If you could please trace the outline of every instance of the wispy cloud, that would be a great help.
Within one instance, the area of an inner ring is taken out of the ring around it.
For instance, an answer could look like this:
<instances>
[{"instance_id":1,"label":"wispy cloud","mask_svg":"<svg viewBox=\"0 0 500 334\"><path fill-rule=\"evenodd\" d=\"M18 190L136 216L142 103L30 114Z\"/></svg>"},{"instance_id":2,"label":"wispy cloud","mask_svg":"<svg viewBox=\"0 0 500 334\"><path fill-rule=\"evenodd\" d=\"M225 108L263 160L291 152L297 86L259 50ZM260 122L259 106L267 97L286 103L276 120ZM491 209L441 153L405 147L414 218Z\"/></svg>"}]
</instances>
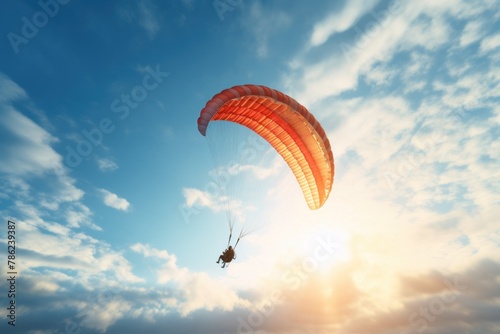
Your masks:
<instances>
[{"instance_id":1,"label":"wispy cloud","mask_svg":"<svg viewBox=\"0 0 500 334\"><path fill-rule=\"evenodd\" d=\"M276 10L271 11L265 8L258 0L249 4L249 9L245 12L246 14L242 20L242 24L255 41L255 49L258 57L263 58L267 56L269 52L269 47L270 39L280 32L288 28L292 22L292 18L287 14L284 11Z\"/></svg>"},{"instance_id":2,"label":"wispy cloud","mask_svg":"<svg viewBox=\"0 0 500 334\"><path fill-rule=\"evenodd\" d=\"M492 51L498 48L500 48L500 33L496 33L498 34L493 34L487 37L481 41L481 43L480 47L481 51L486 52Z\"/></svg>"},{"instance_id":3,"label":"wispy cloud","mask_svg":"<svg viewBox=\"0 0 500 334\"><path fill-rule=\"evenodd\" d=\"M102 194L103 198L104 204L112 208L123 211L128 211L130 204L126 199L122 198L111 192L105 189L99 189L99 192Z\"/></svg>"},{"instance_id":4,"label":"wispy cloud","mask_svg":"<svg viewBox=\"0 0 500 334\"><path fill-rule=\"evenodd\" d=\"M58 140L31 120L13 108L3 106L1 113L1 119L0 124L5 132L9 132L12 141L10 143L6 142L2 146L1 151L4 161L0 168L0 172L19 175L32 174L39 175L55 169L61 165L61 158L50 145Z\"/></svg>"},{"instance_id":5,"label":"wispy cloud","mask_svg":"<svg viewBox=\"0 0 500 334\"><path fill-rule=\"evenodd\" d=\"M98 158L96 159L99 169L104 172L111 171L118 169L118 164L117 166L116 162L111 159L105 158Z\"/></svg>"},{"instance_id":6,"label":"wispy cloud","mask_svg":"<svg viewBox=\"0 0 500 334\"><path fill-rule=\"evenodd\" d=\"M479 40L483 37L485 32L482 28L483 28L483 22L480 20L475 20L467 23L465 26L460 39L460 45L461 47L465 47Z\"/></svg>"},{"instance_id":7,"label":"wispy cloud","mask_svg":"<svg viewBox=\"0 0 500 334\"><path fill-rule=\"evenodd\" d=\"M117 8L117 13L119 17L127 22L136 22L147 34L152 41L156 36L160 28L160 21L158 15L158 11L155 4L149 0L141 0L130 7L124 4L120 4Z\"/></svg>"},{"instance_id":8,"label":"wispy cloud","mask_svg":"<svg viewBox=\"0 0 500 334\"><path fill-rule=\"evenodd\" d=\"M133 251L143 255L145 257L160 258L158 259L168 260L172 258L175 258L175 256L171 255L165 250L160 250L153 248L148 245L139 243L136 243L130 247Z\"/></svg>"},{"instance_id":9,"label":"wispy cloud","mask_svg":"<svg viewBox=\"0 0 500 334\"><path fill-rule=\"evenodd\" d=\"M148 35L150 39L154 39L160 28L159 22L157 18L157 10L151 2L147 1L142 1L138 3L139 9L139 22L140 26L144 28Z\"/></svg>"},{"instance_id":10,"label":"wispy cloud","mask_svg":"<svg viewBox=\"0 0 500 334\"><path fill-rule=\"evenodd\" d=\"M220 167L208 173L217 181L208 183L203 190L195 188L183 188L182 192L185 200L184 207L196 210L203 208L207 208L215 212L223 211L225 210L242 221L245 221L244 212L251 212L257 209L248 199L244 199L241 192L246 193L255 200L269 201L273 196L271 193L266 194L265 190L269 188L269 182L265 182L270 176L288 172L286 164L280 156L276 156L268 165L259 165L234 163L229 166ZM266 153L274 153L272 150Z\"/></svg>"},{"instance_id":11,"label":"wispy cloud","mask_svg":"<svg viewBox=\"0 0 500 334\"><path fill-rule=\"evenodd\" d=\"M185 204L189 207L205 207L209 208L214 211L217 212L225 208L224 203L221 202L221 198L219 193L215 194L210 192L201 190L194 188L184 188L182 192L185 199ZM220 190L214 189L218 192Z\"/></svg>"},{"instance_id":12,"label":"wispy cloud","mask_svg":"<svg viewBox=\"0 0 500 334\"><path fill-rule=\"evenodd\" d=\"M103 230L98 226L92 222L91 218L93 214L90 209L86 206L80 203L70 207L66 210L66 218L69 226L75 228L83 226L88 226L95 230Z\"/></svg>"},{"instance_id":13,"label":"wispy cloud","mask_svg":"<svg viewBox=\"0 0 500 334\"><path fill-rule=\"evenodd\" d=\"M357 0L345 2L343 9L333 13L321 21L315 24L310 39L310 44L313 46L318 46L326 42L334 34L346 31L359 21L360 18L364 16L367 12L371 11L380 0L372 0L366 1Z\"/></svg>"},{"instance_id":14,"label":"wispy cloud","mask_svg":"<svg viewBox=\"0 0 500 334\"><path fill-rule=\"evenodd\" d=\"M0 103L4 104L9 103L16 100L27 98L27 94L24 89L23 89L17 84L11 80L6 76L0 72L0 91L2 92L0 95Z\"/></svg>"},{"instance_id":15,"label":"wispy cloud","mask_svg":"<svg viewBox=\"0 0 500 334\"><path fill-rule=\"evenodd\" d=\"M13 102L17 102L21 106L25 103L31 106L32 102L21 87L2 74L0 74L0 85L7 89L0 92L0 127L4 136L0 144L0 152L3 162L0 167L0 171L3 175L7 188L3 188L14 198L19 198L27 202L36 202L44 208L51 210L57 210L61 204L65 203L69 205L80 200L85 193L75 186L76 181L68 175L68 171L63 164L61 155L54 150L53 146L59 142L57 138L44 129L33 120L14 107ZM46 185L47 189L44 194L32 192L28 182L37 178L41 183Z\"/></svg>"}]
</instances>

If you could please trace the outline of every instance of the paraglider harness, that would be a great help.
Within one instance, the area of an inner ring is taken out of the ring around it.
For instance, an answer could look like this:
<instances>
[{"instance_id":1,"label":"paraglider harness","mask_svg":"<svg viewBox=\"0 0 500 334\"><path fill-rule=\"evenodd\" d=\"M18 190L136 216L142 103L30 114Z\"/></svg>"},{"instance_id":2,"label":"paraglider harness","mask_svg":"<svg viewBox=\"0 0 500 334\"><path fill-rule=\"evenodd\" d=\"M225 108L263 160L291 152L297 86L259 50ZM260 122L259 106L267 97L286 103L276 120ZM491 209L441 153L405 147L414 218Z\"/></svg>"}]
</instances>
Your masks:
<instances>
[{"instance_id":1,"label":"paraglider harness","mask_svg":"<svg viewBox=\"0 0 500 334\"><path fill-rule=\"evenodd\" d=\"M219 258L219 260L215 263L219 263L222 259L223 263L221 267L222 268L228 267L230 263L233 259L236 259L236 255L235 250L241 237L241 235L238 239L234 247L231 247L230 244L232 234L231 232L228 240L228 244L227 248Z\"/></svg>"}]
</instances>

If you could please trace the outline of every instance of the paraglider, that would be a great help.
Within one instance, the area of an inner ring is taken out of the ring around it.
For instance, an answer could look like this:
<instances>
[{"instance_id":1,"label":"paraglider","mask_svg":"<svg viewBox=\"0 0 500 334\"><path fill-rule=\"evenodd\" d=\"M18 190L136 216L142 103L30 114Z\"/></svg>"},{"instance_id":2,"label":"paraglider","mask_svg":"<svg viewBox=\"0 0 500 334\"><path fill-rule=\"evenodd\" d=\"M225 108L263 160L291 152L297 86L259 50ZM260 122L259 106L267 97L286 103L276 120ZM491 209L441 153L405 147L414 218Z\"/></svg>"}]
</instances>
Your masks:
<instances>
[{"instance_id":1,"label":"paraglider","mask_svg":"<svg viewBox=\"0 0 500 334\"><path fill-rule=\"evenodd\" d=\"M281 156L295 176L308 206L312 211L321 208L328 198L332 188L334 177L334 160L330 144L325 132L320 124L308 110L294 99L274 89L258 85L247 84L233 87L222 91L209 100L201 111L198 120L198 130L205 137L212 124L220 121L231 122L247 128L265 140ZM221 144L234 139L222 136L223 140L213 143L213 147ZM228 214L228 220L231 235L235 218ZM237 242L248 233L243 228ZM228 196L224 194L226 201Z\"/></svg>"},{"instance_id":2,"label":"paraglider","mask_svg":"<svg viewBox=\"0 0 500 334\"><path fill-rule=\"evenodd\" d=\"M230 262L234 259L236 259L236 255L234 249L231 247L233 246L229 246L219 257L218 261L215 263L220 263L221 259L223 262L222 268L223 268L227 265L226 264Z\"/></svg>"}]
</instances>

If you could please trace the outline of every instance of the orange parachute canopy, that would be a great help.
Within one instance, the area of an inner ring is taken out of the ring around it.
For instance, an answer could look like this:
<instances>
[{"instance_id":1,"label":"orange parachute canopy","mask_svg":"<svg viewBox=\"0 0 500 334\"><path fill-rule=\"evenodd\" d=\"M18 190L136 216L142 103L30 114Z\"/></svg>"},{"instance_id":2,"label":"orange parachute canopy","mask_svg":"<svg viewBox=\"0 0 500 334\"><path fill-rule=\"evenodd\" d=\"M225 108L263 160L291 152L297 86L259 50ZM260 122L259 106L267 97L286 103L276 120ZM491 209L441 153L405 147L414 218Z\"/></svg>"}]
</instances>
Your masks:
<instances>
[{"instance_id":1,"label":"orange parachute canopy","mask_svg":"<svg viewBox=\"0 0 500 334\"><path fill-rule=\"evenodd\" d=\"M219 120L237 123L250 129L266 140L281 155L293 172L299 184L310 209L314 210L319 208L324 204L328 197L332 187L334 175L334 160L329 141L321 125L307 109L292 98L276 90L264 86L247 84L233 87L222 91L211 99L201 111L198 121L198 128L201 134L205 136L207 128L211 121Z\"/></svg>"}]
</instances>

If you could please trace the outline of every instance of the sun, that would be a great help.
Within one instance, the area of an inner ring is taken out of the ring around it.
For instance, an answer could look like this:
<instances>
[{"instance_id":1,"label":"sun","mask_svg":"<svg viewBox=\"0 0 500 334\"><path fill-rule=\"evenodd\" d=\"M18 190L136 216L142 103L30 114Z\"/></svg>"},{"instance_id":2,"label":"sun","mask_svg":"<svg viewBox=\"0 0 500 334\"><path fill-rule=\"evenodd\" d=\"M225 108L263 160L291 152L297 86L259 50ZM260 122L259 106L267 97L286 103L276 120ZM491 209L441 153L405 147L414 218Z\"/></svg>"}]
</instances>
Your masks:
<instances>
[{"instance_id":1,"label":"sun","mask_svg":"<svg viewBox=\"0 0 500 334\"><path fill-rule=\"evenodd\" d=\"M350 239L348 234L337 230L329 226L320 225L320 228L311 228L308 234L304 235L304 243L297 249L302 258L303 256L302 265L306 270L324 273L330 272L332 268L340 263L344 263L350 259L349 242Z\"/></svg>"}]
</instances>

